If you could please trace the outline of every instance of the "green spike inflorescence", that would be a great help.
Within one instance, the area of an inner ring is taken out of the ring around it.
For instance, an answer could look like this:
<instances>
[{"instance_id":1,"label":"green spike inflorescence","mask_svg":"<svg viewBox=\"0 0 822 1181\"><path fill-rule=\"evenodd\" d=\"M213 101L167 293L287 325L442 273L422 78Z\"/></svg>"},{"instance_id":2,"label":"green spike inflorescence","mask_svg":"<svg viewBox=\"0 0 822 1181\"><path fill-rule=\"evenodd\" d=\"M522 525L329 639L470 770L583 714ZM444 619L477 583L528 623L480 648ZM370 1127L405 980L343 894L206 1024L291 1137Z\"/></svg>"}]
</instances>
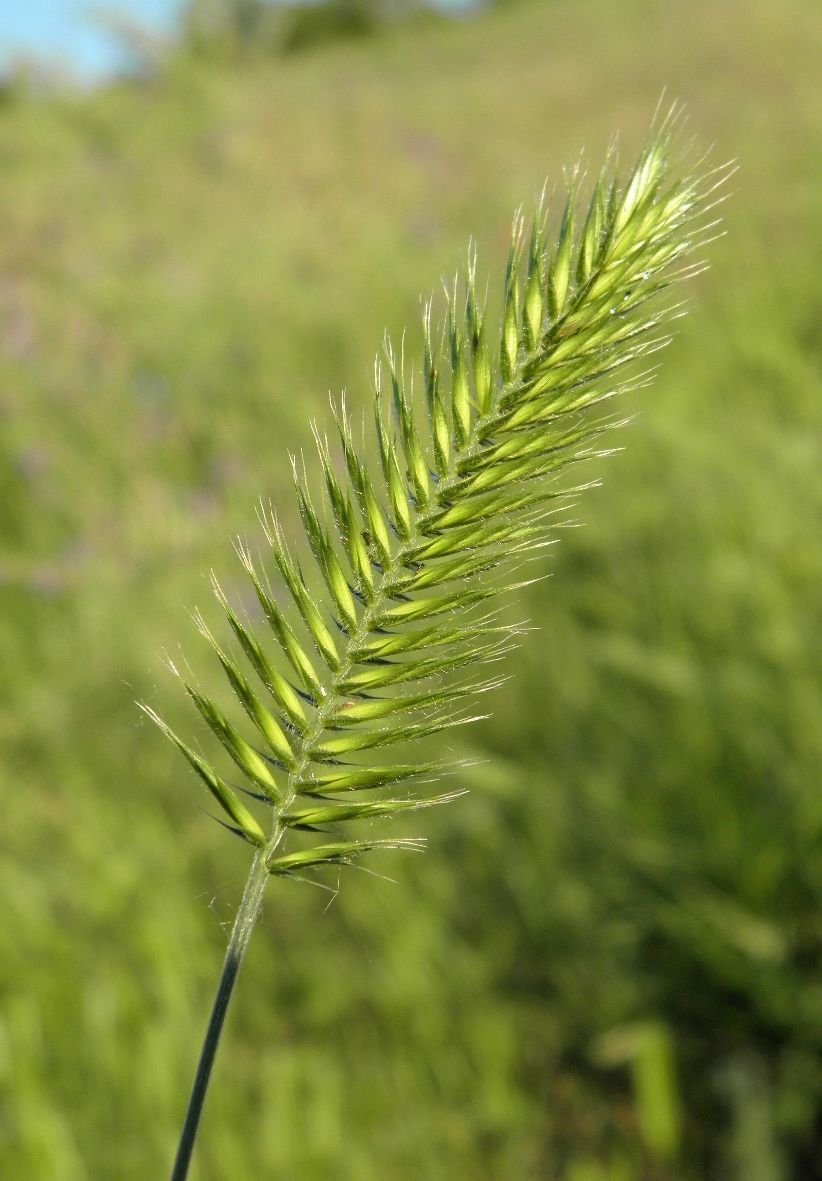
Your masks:
<instances>
[{"instance_id":1,"label":"green spike inflorescence","mask_svg":"<svg viewBox=\"0 0 822 1181\"><path fill-rule=\"evenodd\" d=\"M518 630L503 623L492 601L523 582L520 566L551 540L553 520L582 490L557 481L573 464L606 452L601 440L623 422L602 410L611 398L646 380L636 368L668 340L662 292L701 269L694 253L713 233L709 212L726 170L677 178L669 165L678 117L672 113L651 136L623 188L615 179L610 161L578 216L578 181L573 179L551 244L541 204L528 233L516 218L503 290L501 328L490 346L487 315L476 297L476 257L472 249L465 277L449 294L445 329L437 340L426 303L422 328L423 360L416 398L403 347L398 356L388 344L377 368L373 409L379 465L376 472L355 443L344 403L335 409L340 455L316 430L323 500L313 499L305 473L295 473L297 507L316 571L305 576L273 512L262 512L264 530L280 580L273 590L244 546L238 551L269 628L264 632L241 620L216 582L214 588L240 650L233 656L200 624L250 725L245 731L205 694L186 683L194 703L257 799L268 803L270 836L222 776L151 712L226 812L232 829L260 848L271 875L300 875L324 865L348 864L375 848L419 848L417 840L361 838L350 827L453 798L426 795L422 785L437 775L439 765L399 755L375 763L369 752L398 747L471 720L475 698L498 682L479 673L509 650ZM321 842L303 835L292 848L289 832L326 833Z\"/></svg>"}]
</instances>

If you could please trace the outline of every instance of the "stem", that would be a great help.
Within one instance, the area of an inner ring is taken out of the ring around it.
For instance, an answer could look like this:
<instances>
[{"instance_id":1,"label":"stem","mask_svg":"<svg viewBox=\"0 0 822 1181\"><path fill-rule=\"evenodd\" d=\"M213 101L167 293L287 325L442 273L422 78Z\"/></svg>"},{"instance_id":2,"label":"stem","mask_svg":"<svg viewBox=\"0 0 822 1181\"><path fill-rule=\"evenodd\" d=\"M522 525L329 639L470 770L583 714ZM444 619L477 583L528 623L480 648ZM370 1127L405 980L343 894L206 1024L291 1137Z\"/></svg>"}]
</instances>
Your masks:
<instances>
[{"instance_id":1,"label":"stem","mask_svg":"<svg viewBox=\"0 0 822 1181\"><path fill-rule=\"evenodd\" d=\"M170 1181L186 1181L205 1098L231 995L248 948L250 939L260 913L269 875L265 862L279 842L282 834L281 830L275 832L265 849L258 850L252 864L231 934L194 1080Z\"/></svg>"}]
</instances>

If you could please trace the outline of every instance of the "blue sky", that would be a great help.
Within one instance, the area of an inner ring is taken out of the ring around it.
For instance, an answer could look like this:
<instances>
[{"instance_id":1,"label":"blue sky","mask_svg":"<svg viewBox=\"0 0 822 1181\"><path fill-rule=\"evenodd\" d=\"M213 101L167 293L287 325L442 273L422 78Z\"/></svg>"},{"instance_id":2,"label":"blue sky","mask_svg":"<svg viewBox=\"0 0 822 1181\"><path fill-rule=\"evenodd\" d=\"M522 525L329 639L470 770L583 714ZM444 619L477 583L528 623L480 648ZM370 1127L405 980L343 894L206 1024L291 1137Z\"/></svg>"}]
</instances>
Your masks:
<instances>
[{"instance_id":1,"label":"blue sky","mask_svg":"<svg viewBox=\"0 0 822 1181\"><path fill-rule=\"evenodd\" d=\"M19 55L44 57L64 62L76 73L91 79L105 75L121 63L117 43L94 18L95 8L124 14L151 28L163 29L171 26L180 0L111 0L97 5L91 0L0 0L0 70Z\"/></svg>"}]
</instances>

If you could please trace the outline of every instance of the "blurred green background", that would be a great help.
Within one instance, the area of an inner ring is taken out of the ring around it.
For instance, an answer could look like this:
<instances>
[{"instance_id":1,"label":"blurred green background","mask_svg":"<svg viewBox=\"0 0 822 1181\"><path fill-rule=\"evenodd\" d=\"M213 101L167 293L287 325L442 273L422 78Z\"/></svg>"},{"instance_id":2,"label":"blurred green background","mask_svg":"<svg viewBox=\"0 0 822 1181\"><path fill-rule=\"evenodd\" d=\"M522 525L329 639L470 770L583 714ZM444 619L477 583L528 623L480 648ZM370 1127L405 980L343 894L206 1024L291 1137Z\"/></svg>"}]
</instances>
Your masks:
<instances>
[{"instance_id":1,"label":"blurred green background","mask_svg":"<svg viewBox=\"0 0 822 1181\"><path fill-rule=\"evenodd\" d=\"M691 286L694 305L617 457L550 558L552 576L519 607L537 628L508 663L512 679L460 751L483 761L463 776L471 796L423 821L432 843L425 857L373 860L395 883L350 872L336 897L290 881L273 884L228 1024L192 1177L202 1181L298 1178L315 1181L807 1181L822 1178L822 445L822 95L822 14L817 0L697 0L686 6L641 0L505 3L458 17L346 2L268 15L252 3L195 5L177 47L138 46L144 64L134 75L80 92L24 70L8 76L0 95L0 741L4 810L0 856L0 1175L17 1181L147 1181L167 1174L248 851L208 820L205 793L133 702L144 697L189 735L197 728L159 659L163 648L201 651L187 609L208 604L207 571L243 593L231 536L253 531L258 495L290 505L288 451L310 445L310 418L326 416L329 388L363 405L381 332L417 322L419 298L455 270L473 233L488 273L500 276L511 211L584 152L595 169L615 129L631 157L663 88L686 101L694 133L740 163L724 239L710 247L711 271Z\"/></svg>"}]
</instances>

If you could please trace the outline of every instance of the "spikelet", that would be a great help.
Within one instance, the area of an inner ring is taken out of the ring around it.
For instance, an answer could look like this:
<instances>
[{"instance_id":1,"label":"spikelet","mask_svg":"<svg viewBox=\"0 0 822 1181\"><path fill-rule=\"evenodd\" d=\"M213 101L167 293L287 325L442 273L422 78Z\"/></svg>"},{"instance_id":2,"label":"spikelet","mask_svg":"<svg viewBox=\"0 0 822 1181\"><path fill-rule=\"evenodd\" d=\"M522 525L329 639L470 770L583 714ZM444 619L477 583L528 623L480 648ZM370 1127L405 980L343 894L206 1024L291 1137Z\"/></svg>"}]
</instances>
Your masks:
<instances>
[{"instance_id":1,"label":"spikelet","mask_svg":"<svg viewBox=\"0 0 822 1181\"><path fill-rule=\"evenodd\" d=\"M249 794L271 810L266 838L261 823L222 776L151 711L227 814L231 829L265 851L266 865L274 875L300 874L324 865L350 864L372 849L419 848L418 840L358 837L356 826L453 799L456 793L429 796L424 787L444 770L436 761L417 761L407 744L475 720L477 699L500 682L491 670L516 640L516 629L503 625L495 601L522 584L522 565L551 540L553 519L581 490L558 481L570 466L609 450L602 442L622 421L602 410L610 399L646 380L636 369L669 339L665 323L676 309L659 297L702 267L696 252L715 233L710 214L727 169L677 178L669 165L679 114L673 110L650 136L624 186L619 185L610 159L580 213L577 177L572 179L551 244L542 202L528 231L517 216L504 281L501 324L496 344L489 344L486 316L477 299L475 251L471 250L466 274L448 294L446 325L437 344L429 302L422 313L423 364L415 382L402 349L387 344L376 368L373 414L379 463L373 469L357 446L344 402L335 408L339 456L315 427L321 478L314 494L302 469L293 463L298 512L316 571L307 578L272 510L260 514L279 588L274 591L244 545L238 553L261 606L265 631L242 621L217 583L214 588L240 650L233 656L198 619L248 723L246 733L193 684L184 687L242 776ZM288 833L325 834L292 843Z\"/></svg>"}]
</instances>

